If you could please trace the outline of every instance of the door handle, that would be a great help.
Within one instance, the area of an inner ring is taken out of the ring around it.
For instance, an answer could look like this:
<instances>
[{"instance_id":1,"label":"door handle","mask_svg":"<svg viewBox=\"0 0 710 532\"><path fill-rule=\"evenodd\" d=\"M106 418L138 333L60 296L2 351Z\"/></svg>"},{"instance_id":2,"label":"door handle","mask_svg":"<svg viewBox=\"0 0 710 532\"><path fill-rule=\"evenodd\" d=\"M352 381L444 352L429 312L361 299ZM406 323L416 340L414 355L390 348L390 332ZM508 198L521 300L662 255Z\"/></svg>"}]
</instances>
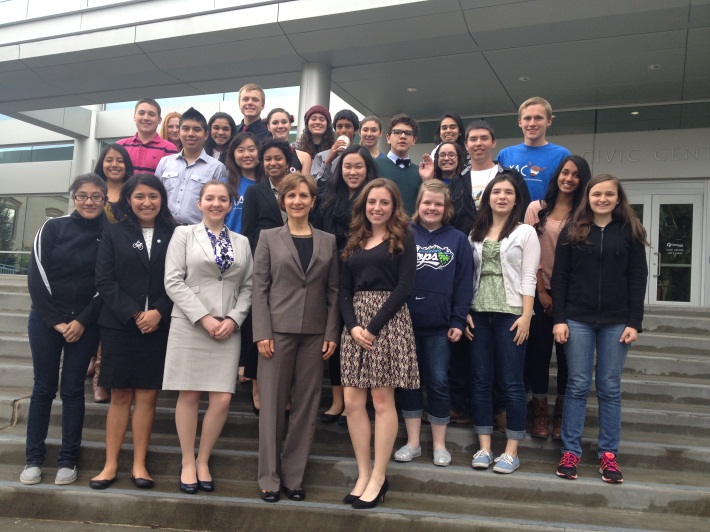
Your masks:
<instances>
[{"instance_id":1,"label":"door handle","mask_svg":"<svg viewBox=\"0 0 710 532\"><path fill-rule=\"evenodd\" d=\"M656 273L652 277L656 278L660 277L661 259L660 255L662 254L659 252L654 252L653 254L657 256L657 264Z\"/></svg>"}]
</instances>

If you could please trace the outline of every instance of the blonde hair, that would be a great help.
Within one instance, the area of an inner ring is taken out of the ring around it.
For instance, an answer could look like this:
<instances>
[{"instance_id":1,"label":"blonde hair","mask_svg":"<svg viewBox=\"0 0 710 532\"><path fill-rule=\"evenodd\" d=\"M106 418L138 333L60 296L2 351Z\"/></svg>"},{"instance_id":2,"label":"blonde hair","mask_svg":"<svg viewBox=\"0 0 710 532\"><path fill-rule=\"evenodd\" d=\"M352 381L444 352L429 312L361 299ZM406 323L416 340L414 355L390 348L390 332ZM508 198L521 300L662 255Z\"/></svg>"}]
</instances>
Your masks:
<instances>
[{"instance_id":1,"label":"blonde hair","mask_svg":"<svg viewBox=\"0 0 710 532\"><path fill-rule=\"evenodd\" d=\"M547 118L551 120L553 116L552 112L552 108L549 102L543 98L538 96L536 96L527 99L520 105L518 115L519 119L522 118L523 113L526 108L532 105L540 105L544 107L547 117Z\"/></svg>"},{"instance_id":2,"label":"blonde hair","mask_svg":"<svg viewBox=\"0 0 710 532\"><path fill-rule=\"evenodd\" d=\"M419 208L425 191L444 195L444 214L442 220L442 225L447 225L452 220L455 213L451 199L449 188L443 181L437 179L433 179L425 182L420 186L416 201L416 208L411 220L415 223L420 223Z\"/></svg>"},{"instance_id":3,"label":"blonde hair","mask_svg":"<svg viewBox=\"0 0 710 532\"><path fill-rule=\"evenodd\" d=\"M167 114L164 118L161 125L160 133L160 137L165 140L169 140L168 137L168 132L169 122L172 118L176 118L180 119L182 116L182 114L174 111Z\"/></svg>"},{"instance_id":4,"label":"blonde hair","mask_svg":"<svg viewBox=\"0 0 710 532\"><path fill-rule=\"evenodd\" d=\"M252 83L248 83L239 89L239 99L241 99L241 96L244 91L257 91L261 94L262 104L265 104L265 93L261 86L257 84Z\"/></svg>"}]
</instances>

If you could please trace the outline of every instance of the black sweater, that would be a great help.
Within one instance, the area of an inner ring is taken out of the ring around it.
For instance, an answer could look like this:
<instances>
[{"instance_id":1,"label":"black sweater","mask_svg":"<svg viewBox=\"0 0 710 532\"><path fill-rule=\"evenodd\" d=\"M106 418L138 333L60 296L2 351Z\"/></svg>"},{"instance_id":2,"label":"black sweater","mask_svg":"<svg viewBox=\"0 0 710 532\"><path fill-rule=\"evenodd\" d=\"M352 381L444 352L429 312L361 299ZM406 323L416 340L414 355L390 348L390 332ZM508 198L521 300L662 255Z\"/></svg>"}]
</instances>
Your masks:
<instances>
[{"instance_id":1,"label":"black sweater","mask_svg":"<svg viewBox=\"0 0 710 532\"><path fill-rule=\"evenodd\" d=\"M644 301L648 272L644 245L632 239L631 228L616 221L613 221L603 228L593 225L588 236L589 244L578 247L567 243L568 225L563 228L556 247L554 268L551 279L554 324L565 323L567 319L597 325L624 324L641 332L644 309Z\"/></svg>"},{"instance_id":2,"label":"black sweater","mask_svg":"<svg viewBox=\"0 0 710 532\"><path fill-rule=\"evenodd\" d=\"M92 220L85 219L75 211L70 215L47 220L36 234L28 272L28 286L33 308L48 327L76 320L85 326L95 323L101 308L101 300L98 296L95 284L95 264L105 220L105 213Z\"/></svg>"}]
</instances>

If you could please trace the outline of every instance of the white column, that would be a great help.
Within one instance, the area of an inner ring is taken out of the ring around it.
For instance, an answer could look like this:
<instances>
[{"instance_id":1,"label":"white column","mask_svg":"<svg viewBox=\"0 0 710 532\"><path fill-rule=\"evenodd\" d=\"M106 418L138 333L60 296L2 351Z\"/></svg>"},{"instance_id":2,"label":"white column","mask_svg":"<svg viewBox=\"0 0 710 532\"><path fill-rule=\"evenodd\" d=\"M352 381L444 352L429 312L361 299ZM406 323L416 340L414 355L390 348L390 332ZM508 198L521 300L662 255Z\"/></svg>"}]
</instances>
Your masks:
<instances>
[{"instance_id":1,"label":"white column","mask_svg":"<svg viewBox=\"0 0 710 532\"><path fill-rule=\"evenodd\" d=\"M297 120L299 132L304 128L303 118L307 110L314 105L322 105L329 109L330 98L331 78L332 68L328 65L313 63L307 63L302 66L299 100L299 106Z\"/></svg>"},{"instance_id":2,"label":"white column","mask_svg":"<svg viewBox=\"0 0 710 532\"><path fill-rule=\"evenodd\" d=\"M102 105L86 106L91 112L91 119L88 137L75 136L74 141L74 147L72 163L72 180L79 175L93 171L99 152L99 143L95 136L96 132L96 125L98 112L102 109Z\"/></svg>"}]
</instances>

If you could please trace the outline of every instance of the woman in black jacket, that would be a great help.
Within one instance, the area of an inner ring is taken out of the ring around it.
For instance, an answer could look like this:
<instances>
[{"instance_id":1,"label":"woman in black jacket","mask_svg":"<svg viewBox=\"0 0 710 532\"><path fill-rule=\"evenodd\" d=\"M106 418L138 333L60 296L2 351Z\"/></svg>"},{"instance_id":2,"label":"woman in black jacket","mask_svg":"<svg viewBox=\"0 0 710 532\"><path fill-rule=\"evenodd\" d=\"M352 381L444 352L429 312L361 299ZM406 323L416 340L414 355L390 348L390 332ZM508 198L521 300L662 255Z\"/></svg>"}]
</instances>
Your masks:
<instances>
[{"instance_id":1,"label":"woman in black jacket","mask_svg":"<svg viewBox=\"0 0 710 532\"><path fill-rule=\"evenodd\" d=\"M557 476L569 479L577 479L577 465L582 453L581 442L586 410L586 405L596 361L596 384L599 412L598 455L603 482L622 483L623 477L616 460L621 432L621 376L629 347L641 330L648 271L644 246L647 245L645 230L629 205L619 179L604 173L593 178L587 187L585 196L570 222L561 232L556 249L554 267L551 281L555 340L565 345L568 375L562 424L562 458L557 469Z\"/></svg>"},{"instance_id":2,"label":"woman in black jacket","mask_svg":"<svg viewBox=\"0 0 710 532\"><path fill-rule=\"evenodd\" d=\"M77 177L68 191L74 202L75 210L71 215L46 220L35 237L28 274L28 285L32 303L28 324L28 333L34 368L34 382L28 418L26 444L26 465L20 477L22 484L38 484L41 480L41 468L46 456L45 440L47 436L52 404L58 388L61 372L62 428L62 442L58 459L59 467L54 484L64 485L74 483L77 478L76 464L81 441L85 410L84 385L86 370L98 344L98 328L96 322L102 301L96 295L94 272L97 253L105 220L104 208L107 194L106 183L97 175L92 173Z\"/></svg>"},{"instance_id":3,"label":"woman in black jacket","mask_svg":"<svg viewBox=\"0 0 710 532\"><path fill-rule=\"evenodd\" d=\"M172 302L165 292L164 281L165 256L175 225L167 205L167 196L164 186L154 175L138 174L128 180L122 190L119 202L120 223L108 225L104 233L96 264L96 286L103 303L98 322L101 328L102 348L102 369L99 380L100 385L111 390L111 401L107 416L106 441L106 462L103 470L89 482L92 489L106 489L117 477L119 453L130 419L132 423L133 453L132 480L138 488L153 488L153 481L146 469L145 462L159 390L161 389Z\"/></svg>"}]
</instances>

